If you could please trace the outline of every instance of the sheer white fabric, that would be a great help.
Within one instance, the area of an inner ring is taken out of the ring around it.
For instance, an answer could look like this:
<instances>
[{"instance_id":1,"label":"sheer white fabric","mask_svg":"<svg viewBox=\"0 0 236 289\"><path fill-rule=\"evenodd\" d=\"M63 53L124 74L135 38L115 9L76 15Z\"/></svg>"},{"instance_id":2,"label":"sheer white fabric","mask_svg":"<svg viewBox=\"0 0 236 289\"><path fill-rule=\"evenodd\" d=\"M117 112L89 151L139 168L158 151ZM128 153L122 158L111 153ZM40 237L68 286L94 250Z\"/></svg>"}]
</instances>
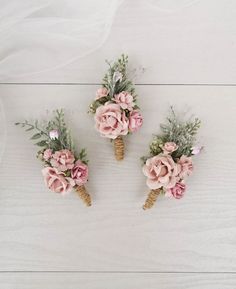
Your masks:
<instances>
[{"instance_id":1,"label":"sheer white fabric","mask_svg":"<svg viewBox=\"0 0 236 289\"><path fill-rule=\"evenodd\" d=\"M104 43L109 33L116 11L122 0L48 0L0 0L0 35L1 39L0 54L0 81L7 81L8 78L20 77L29 74L39 73L61 67L77 59L85 56L97 49Z\"/></svg>"}]
</instances>

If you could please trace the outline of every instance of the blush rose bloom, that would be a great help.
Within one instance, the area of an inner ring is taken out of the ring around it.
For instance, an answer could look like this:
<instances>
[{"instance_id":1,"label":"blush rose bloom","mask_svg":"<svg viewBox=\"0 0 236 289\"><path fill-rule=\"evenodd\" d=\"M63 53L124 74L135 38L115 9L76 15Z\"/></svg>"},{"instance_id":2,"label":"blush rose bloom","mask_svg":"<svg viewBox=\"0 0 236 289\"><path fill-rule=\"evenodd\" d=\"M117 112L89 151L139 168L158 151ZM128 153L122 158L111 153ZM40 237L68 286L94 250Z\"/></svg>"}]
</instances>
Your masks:
<instances>
[{"instance_id":1,"label":"blush rose bloom","mask_svg":"<svg viewBox=\"0 0 236 289\"><path fill-rule=\"evenodd\" d=\"M43 154L43 157L45 161L48 161L52 156L52 150L50 149L46 149Z\"/></svg>"},{"instance_id":2,"label":"blush rose bloom","mask_svg":"<svg viewBox=\"0 0 236 289\"><path fill-rule=\"evenodd\" d=\"M96 92L96 98L95 99L97 100L103 97L106 97L108 95L109 91L108 92L107 88L103 87L101 88L99 88Z\"/></svg>"},{"instance_id":3,"label":"blush rose bloom","mask_svg":"<svg viewBox=\"0 0 236 289\"><path fill-rule=\"evenodd\" d=\"M178 161L177 163L178 163L180 173L179 171L179 174L180 178L185 178L187 176L191 175L191 174L193 170L193 166L192 159L191 157L187 157L186 155L182 155Z\"/></svg>"},{"instance_id":4,"label":"blush rose bloom","mask_svg":"<svg viewBox=\"0 0 236 289\"><path fill-rule=\"evenodd\" d=\"M119 104L122 109L127 109L131 111L132 110L134 105L133 98L133 97L129 92L123 91L124 92L120 92L120 93L115 95L114 99L117 104Z\"/></svg>"},{"instance_id":5,"label":"blush rose bloom","mask_svg":"<svg viewBox=\"0 0 236 289\"><path fill-rule=\"evenodd\" d=\"M143 172L146 177L147 175L147 186L151 189L158 189L162 187L166 189L173 188L178 180L178 167L170 155L166 155L160 154L158 155L148 159L143 167Z\"/></svg>"},{"instance_id":6,"label":"blush rose bloom","mask_svg":"<svg viewBox=\"0 0 236 289\"><path fill-rule=\"evenodd\" d=\"M57 151L52 155L52 159L50 161L51 165L56 168L60 171L65 171L74 167L74 163L75 159L73 154L70 150L64 149L63 150Z\"/></svg>"},{"instance_id":7,"label":"blush rose bloom","mask_svg":"<svg viewBox=\"0 0 236 289\"><path fill-rule=\"evenodd\" d=\"M129 121L129 130L132 132L137 132L135 131L139 130L143 123L143 118L141 114L138 110L135 110L130 112Z\"/></svg>"},{"instance_id":8,"label":"blush rose bloom","mask_svg":"<svg viewBox=\"0 0 236 289\"><path fill-rule=\"evenodd\" d=\"M72 178L78 186L82 185L86 183L88 179L88 166L80 161L79 159L75 164L72 170L71 171L71 176Z\"/></svg>"},{"instance_id":9,"label":"blush rose bloom","mask_svg":"<svg viewBox=\"0 0 236 289\"><path fill-rule=\"evenodd\" d=\"M56 168L49 167L45 167L42 171L43 177L44 175L44 180L47 187L52 191L58 193L64 194L71 191L72 187L76 184L75 183L72 178L66 177L65 178L65 174L63 172L59 172Z\"/></svg>"},{"instance_id":10,"label":"blush rose bloom","mask_svg":"<svg viewBox=\"0 0 236 289\"><path fill-rule=\"evenodd\" d=\"M95 115L95 125L96 129L100 132L102 136L113 139L117 138L120 135L126 135L128 132L128 126L129 122L124 112L122 112L119 105L111 103L108 103L104 105L97 108Z\"/></svg>"},{"instance_id":11,"label":"blush rose bloom","mask_svg":"<svg viewBox=\"0 0 236 289\"><path fill-rule=\"evenodd\" d=\"M164 154L170 154L178 149L178 145L176 143L172 142L167 142L163 145L162 149Z\"/></svg>"},{"instance_id":12,"label":"blush rose bloom","mask_svg":"<svg viewBox=\"0 0 236 289\"><path fill-rule=\"evenodd\" d=\"M174 197L174 198L179 199L183 197L186 190L186 185L182 182L177 182L175 186L172 188L167 190L167 194Z\"/></svg>"}]
</instances>

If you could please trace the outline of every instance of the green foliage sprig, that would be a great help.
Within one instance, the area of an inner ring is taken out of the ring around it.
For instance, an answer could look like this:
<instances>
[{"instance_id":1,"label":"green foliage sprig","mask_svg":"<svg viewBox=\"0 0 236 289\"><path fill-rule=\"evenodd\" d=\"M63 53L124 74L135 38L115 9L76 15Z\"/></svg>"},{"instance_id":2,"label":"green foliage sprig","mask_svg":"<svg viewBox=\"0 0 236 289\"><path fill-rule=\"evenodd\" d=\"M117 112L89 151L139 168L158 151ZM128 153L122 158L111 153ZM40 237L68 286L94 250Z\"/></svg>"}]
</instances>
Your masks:
<instances>
[{"instance_id":1,"label":"green foliage sprig","mask_svg":"<svg viewBox=\"0 0 236 289\"><path fill-rule=\"evenodd\" d=\"M153 139L149 147L150 152L149 156L145 156L141 158L144 163L149 158L162 153L162 146L167 142L173 142L178 145L178 149L174 152L172 154L173 159L179 159L182 155L191 156L192 154L192 149L196 140L196 135L201 124L201 122L198 118L190 119L186 121L182 121L176 114L172 106L171 108L171 112L169 117L167 117L167 122L160 125L161 130L161 134L154 135Z\"/></svg>"},{"instance_id":2,"label":"green foliage sprig","mask_svg":"<svg viewBox=\"0 0 236 289\"><path fill-rule=\"evenodd\" d=\"M26 130L24 131L34 131L33 136L29 139L36 141L35 145L40 147L40 150L37 155L40 159L42 154L46 149L50 149L54 152L59 150L66 149L70 150L74 154L76 159L80 159L83 163L87 164L88 162L85 149L83 149L78 153L75 149L74 143L70 131L67 127L65 121L65 117L64 112L61 108L61 110L55 110L53 113L53 118L49 121L45 123L41 123L37 120L31 123L27 120L20 122L15 123L15 125L20 126ZM58 131L58 138L51 138L49 133L53 130Z\"/></svg>"},{"instance_id":3,"label":"green foliage sprig","mask_svg":"<svg viewBox=\"0 0 236 289\"><path fill-rule=\"evenodd\" d=\"M108 72L104 76L102 85L108 89L110 98L114 97L114 95L119 93L123 91L126 91L133 95L133 96L135 100L135 90L134 86L132 82L128 77L127 73L128 57L127 55L122 54L120 58L113 64L109 63L111 62L106 61L109 66ZM121 78L117 77L118 75L119 73L121 77Z\"/></svg>"},{"instance_id":4,"label":"green foliage sprig","mask_svg":"<svg viewBox=\"0 0 236 289\"><path fill-rule=\"evenodd\" d=\"M123 54L122 54L120 58L118 58L118 60L112 64L111 62L107 61L105 62L109 65L108 71L105 75L103 79L102 86L106 88L109 92L107 96L93 101L91 105L89 110L91 113L95 113L97 108L102 105L109 101L112 101L115 95L120 93L120 92L124 91L128 92L133 96L135 105L134 109L138 109L139 108L136 102L137 102L137 96L135 90L135 88L133 82L129 79L127 71L128 61L128 56Z\"/></svg>"}]
</instances>

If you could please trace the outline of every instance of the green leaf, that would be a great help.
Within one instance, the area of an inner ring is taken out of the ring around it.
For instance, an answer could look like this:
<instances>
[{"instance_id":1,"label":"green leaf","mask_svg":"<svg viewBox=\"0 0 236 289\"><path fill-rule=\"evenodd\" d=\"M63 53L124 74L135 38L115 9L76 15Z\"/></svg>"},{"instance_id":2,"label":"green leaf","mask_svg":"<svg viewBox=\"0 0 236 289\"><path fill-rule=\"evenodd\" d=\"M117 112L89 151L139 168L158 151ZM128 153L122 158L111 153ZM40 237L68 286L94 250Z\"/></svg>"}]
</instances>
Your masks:
<instances>
[{"instance_id":1,"label":"green leaf","mask_svg":"<svg viewBox=\"0 0 236 289\"><path fill-rule=\"evenodd\" d=\"M133 108L133 109L138 110L140 110L140 107L135 103L134 107Z\"/></svg>"},{"instance_id":2,"label":"green leaf","mask_svg":"<svg viewBox=\"0 0 236 289\"><path fill-rule=\"evenodd\" d=\"M34 135L30 138L33 140L39 139L41 136L41 135L42 134L38 133Z\"/></svg>"},{"instance_id":3,"label":"green leaf","mask_svg":"<svg viewBox=\"0 0 236 289\"><path fill-rule=\"evenodd\" d=\"M41 141L35 144L36 145L42 147L47 146L47 142L44 140Z\"/></svg>"},{"instance_id":4,"label":"green leaf","mask_svg":"<svg viewBox=\"0 0 236 289\"><path fill-rule=\"evenodd\" d=\"M86 149L84 148L82 149L81 150L78 157L79 157L79 158L83 163L88 164L87 156Z\"/></svg>"}]
</instances>

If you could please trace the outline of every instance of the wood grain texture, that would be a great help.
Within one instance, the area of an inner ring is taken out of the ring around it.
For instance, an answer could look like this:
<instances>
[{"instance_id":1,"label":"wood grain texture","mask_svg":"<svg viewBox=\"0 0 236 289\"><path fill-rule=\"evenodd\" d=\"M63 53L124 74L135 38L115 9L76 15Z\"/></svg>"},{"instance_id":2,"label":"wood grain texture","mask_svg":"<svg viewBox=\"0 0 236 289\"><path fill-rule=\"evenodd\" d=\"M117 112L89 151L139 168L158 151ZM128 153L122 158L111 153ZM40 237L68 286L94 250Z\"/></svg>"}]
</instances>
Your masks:
<instances>
[{"instance_id":1,"label":"wood grain texture","mask_svg":"<svg viewBox=\"0 0 236 289\"><path fill-rule=\"evenodd\" d=\"M232 272L236 270L236 234L235 221L236 217L235 178L236 164L235 160L236 100L236 87L138 86L139 98L145 121L142 130L126 139L126 159L120 163L115 161L112 146L108 140L100 137L94 129L93 118L87 114L88 105L93 97L96 87L86 86L0 86L0 94L7 121L7 137L4 155L1 163L0 186L0 228L0 271L21 270L43 270L128 271L213 272ZM158 132L160 122L164 121L170 104L174 105L177 110L196 114L203 122L199 137L199 143L205 146L204 152L195 161L195 172L188 182L188 191L182 201L160 198L153 210L145 211L141 209L148 191L138 158L146 153L152 133ZM35 159L35 148L24 131L12 124L17 121L42 117L46 115L46 111L60 107L66 108L69 123L81 148L87 146L90 160L90 176L88 189L93 199L93 207L85 208L75 193L65 197L49 192L44 186L40 170L42 165Z\"/></svg>"},{"instance_id":2,"label":"wood grain texture","mask_svg":"<svg viewBox=\"0 0 236 289\"><path fill-rule=\"evenodd\" d=\"M209 83L217 84L228 83L235 83L236 64L235 49L236 42L235 23L235 15L236 9L234 0L219 1L207 0L182 0L177 2L173 0L169 1L160 0L156 1L150 0L143 1L139 0L129 0L122 3L114 16L113 24L109 34L104 44L90 55L76 60L65 66L60 67L60 60L58 60L58 68L40 73L30 74L20 77L6 77L4 81L11 82L59 82L100 83L106 68L105 59L112 60L124 52L130 55L131 68L137 68L137 83ZM44 54L37 57L43 61L47 61ZM22 59L22 65L27 66L27 59ZM145 74L141 73L144 68Z\"/></svg>"},{"instance_id":3,"label":"wood grain texture","mask_svg":"<svg viewBox=\"0 0 236 289\"><path fill-rule=\"evenodd\" d=\"M236 279L235 274L152 274L154 273L145 274L141 273L137 274L132 273L130 274L114 273L69 273L5 273L0 275L0 284L2 288L7 289L63 289L65 288L70 289L80 288L87 289L121 289L125 288L134 289L141 289L145 288L152 289L160 288L165 289L183 289L187 288L196 289L214 289L218 288L223 289L235 289Z\"/></svg>"}]
</instances>

